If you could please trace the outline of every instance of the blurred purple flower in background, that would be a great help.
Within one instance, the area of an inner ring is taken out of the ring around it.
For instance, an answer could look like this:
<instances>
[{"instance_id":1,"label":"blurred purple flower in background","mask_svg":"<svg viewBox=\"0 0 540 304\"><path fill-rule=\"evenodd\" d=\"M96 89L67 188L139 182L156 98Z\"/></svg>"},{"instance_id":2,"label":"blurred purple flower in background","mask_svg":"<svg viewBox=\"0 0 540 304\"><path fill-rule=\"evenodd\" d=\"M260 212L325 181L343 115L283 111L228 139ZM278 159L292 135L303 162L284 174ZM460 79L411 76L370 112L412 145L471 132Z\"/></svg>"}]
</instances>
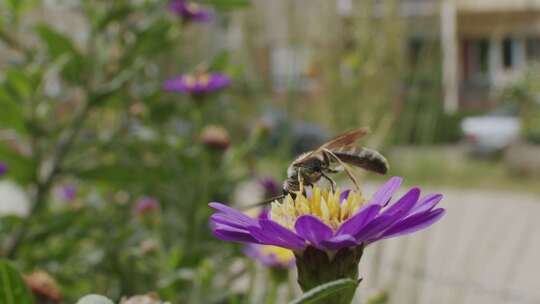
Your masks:
<instances>
[{"instance_id":1,"label":"blurred purple flower in background","mask_svg":"<svg viewBox=\"0 0 540 304\"><path fill-rule=\"evenodd\" d=\"M189 94L193 96L198 96L214 92L224 88L230 85L231 81L229 77L221 73L198 73L194 74L185 74L164 82L164 88L166 91Z\"/></svg>"},{"instance_id":2,"label":"blurred purple flower in background","mask_svg":"<svg viewBox=\"0 0 540 304\"><path fill-rule=\"evenodd\" d=\"M67 185L63 187L62 187L60 191L60 197L65 201L70 202L76 199L76 198L78 191L77 187L76 187L72 185Z\"/></svg>"},{"instance_id":3,"label":"blurred purple flower in background","mask_svg":"<svg viewBox=\"0 0 540 304\"><path fill-rule=\"evenodd\" d=\"M154 198L150 197L143 197L139 199L138 199L135 205L134 209L136 214L141 215L142 215L157 211L161 208L160 207L158 200Z\"/></svg>"},{"instance_id":4,"label":"blurred purple flower in background","mask_svg":"<svg viewBox=\"0 0 540 304\"><path fill-rule=\"evenodd\" d=\"M282 194L282 188L280 183L275 179L271 177L263 177L258 180L259 184L263 188L264 192L264 197L265 199L269 199L275 197L276 197Z\"/></svg>"},{"instance_id":5,"label":"blurred purple flower in background","mask_svg":"<svg viewBox=\"0 0 540 304\"><path fill-rule=\"evenodd\" d=\"M172 0L169 5L169 10L179 16L181 16L184 21L188 22L192 21L193 22L207 22L212 20L212 16L211 11L207 9L194 2L183 0Z\"/></svg>"},{"instance_id":6,"label":"blurred purple flower in background","mask_svg":"<svg viewBox=\"0 0 540 304\"><path fill-rule=\"evenodd\" d=\"M0 162L0 177L7 173L8 169L9 171L9 167L6 163Z\"/></svg>"},{"instance_id":7,"label":"blurred purple flower in background","mask_svg":"<svg viewBox=\"0 0 540 304\"><path fill-rule=\"evenodd\" d=\"M294 266L295 260L293 252L290 250L275 246L266 245L248 244L243 250L244 253L255 260L268 267L283 268L290 268Z\"/></svg>"}]
</instances>

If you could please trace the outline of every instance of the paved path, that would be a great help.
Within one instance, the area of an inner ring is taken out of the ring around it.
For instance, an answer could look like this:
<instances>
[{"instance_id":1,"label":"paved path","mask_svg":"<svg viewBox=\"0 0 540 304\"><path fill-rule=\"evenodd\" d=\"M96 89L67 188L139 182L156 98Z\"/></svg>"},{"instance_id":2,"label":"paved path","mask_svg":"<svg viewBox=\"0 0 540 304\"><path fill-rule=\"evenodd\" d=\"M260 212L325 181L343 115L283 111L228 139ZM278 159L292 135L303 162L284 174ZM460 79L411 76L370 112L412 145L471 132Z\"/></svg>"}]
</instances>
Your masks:
<instances>
[{"instance_id":1,"label":"paved path","mask_svg":"<svg viewBox=\"0 0 540 304\"><path fill-rule=\"evenodd\" d=\"M402 304L498 304L506 303L519 304L540 304L540 196L529 194L472 190L436 189L446 195L441 205L447 209L447 216L428 230L408 237L384 241L368 249L361 265L361 272L365 279L361 293L368 294L376 288L385 288L391 291L391 303Z\"/></svg>"}]
</instances>

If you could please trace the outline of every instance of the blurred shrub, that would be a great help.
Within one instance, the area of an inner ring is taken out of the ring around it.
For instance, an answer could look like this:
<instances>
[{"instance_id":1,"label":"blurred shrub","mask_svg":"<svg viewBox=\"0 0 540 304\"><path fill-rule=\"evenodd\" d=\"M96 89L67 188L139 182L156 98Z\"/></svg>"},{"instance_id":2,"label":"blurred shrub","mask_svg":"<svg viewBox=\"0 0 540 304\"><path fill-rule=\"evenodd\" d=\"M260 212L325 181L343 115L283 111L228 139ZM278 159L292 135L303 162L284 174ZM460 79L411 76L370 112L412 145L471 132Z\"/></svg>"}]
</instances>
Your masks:
<instances>
[{"instance_id":1,"label":"blurred shrub","mask_svg":"<svg viewBox=\"0 0 540 304\"><path fill-rule=\"evenodd\" d=\"M540 144L540 65L535 64L528 67L518 79L500 90L499 94L499 98L502 102L517 106L521 117L522 131L525 138L531 142Z\"/></svg>"}]
</instances>

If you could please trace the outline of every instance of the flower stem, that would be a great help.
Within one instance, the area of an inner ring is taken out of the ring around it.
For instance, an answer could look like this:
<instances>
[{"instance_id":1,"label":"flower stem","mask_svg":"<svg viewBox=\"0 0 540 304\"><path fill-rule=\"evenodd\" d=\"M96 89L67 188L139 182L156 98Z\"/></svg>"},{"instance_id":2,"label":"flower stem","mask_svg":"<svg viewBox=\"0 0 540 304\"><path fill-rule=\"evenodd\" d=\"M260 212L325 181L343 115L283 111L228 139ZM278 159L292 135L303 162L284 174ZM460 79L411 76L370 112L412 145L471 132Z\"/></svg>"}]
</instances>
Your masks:
<instances>
[{"instance_id":1,"label":"flower stem","mask_svg":"<svg viewBox=\"0 0 540 304\"><path fill-rule=\"evenodd\" d=\"M298 282L302 290L305 292L323 284L337 280L347 278L358 280L358 265L363 253L363 246L359 246L354 248L344 248L336 252L334 256L330 257L327 252L311 247L306 248L301 254L296 254L296 262L298 273ZM349 304L353 299L356 289L350 289L332 297L328 303L337 304Z\"/></svg>"}]
</instances>

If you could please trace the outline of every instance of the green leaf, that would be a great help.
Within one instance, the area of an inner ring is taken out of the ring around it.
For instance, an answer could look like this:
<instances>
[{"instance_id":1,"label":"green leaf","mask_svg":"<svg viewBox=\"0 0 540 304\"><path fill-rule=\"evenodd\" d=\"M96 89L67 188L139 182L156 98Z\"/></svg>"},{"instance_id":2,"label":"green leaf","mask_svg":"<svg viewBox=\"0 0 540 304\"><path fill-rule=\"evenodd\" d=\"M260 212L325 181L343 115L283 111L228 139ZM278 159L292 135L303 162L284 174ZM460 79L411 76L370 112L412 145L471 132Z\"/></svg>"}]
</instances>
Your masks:
<instances>
[{"instance_id":1,"label":"green leaf","mask_svg":"<svg viewBox=\"0 0 540 304\"><path fill-rule=\"evenodd\" d=\"M10 87L15 94L22 100L26 100L32 96L35 86L31 78L30 74L18 69L12 68L6 71L6 85Z\"/></svg>"},{"instance_id":2,"label":"green leaf","mask_svg":"<svg viewBox=\"0 0 540 304\"><path fill-rule=\"evenodd\" d=\"M76 304L114 304L111 300L103 296L99 295L92 294L90 295L84 296L84 297L78 300Z\"/></svg>"},{"instance_id":3,"label":"green leaf","mask_svg":"<svg viewBox=\"0 0 540 304\"><path fill-rule=\"evenodd\" d=\"M106 13L105 15L101 16L97 22L96 27L98 30L102 30L106 28L109 24L113 23L113 22L121 20L127 17L133 11L132 8L127 5L121 5L123 6L116 7Z\"/></svg>"},{"instance_id":4,"label":"green leaf","mask_svg":"<svg viewBox=\"0 0 540 304\"><path fill-rule=\"evenodd\" d=\"M139 170L136 168L132 168L120 165L104 165L87 170L78 172L77 176L85 180L90 180L107 182L118 183L124 183L135 182L141 178Z\"/></svg>"},{"instance_id":5,"label":"green leaf","mask_svg":"<svg viewBox=\"0 0 540 304\"><path fill-rule=\"evenodd\" d=\"M207 2L218 9L223 10L229 10L246 7L250 4L250 0L208 0Z\"/></svg>"},{"instance_id":6,"label":"green leaf","mask_svg":"<svg viewBox=\"0 0 540 304\"><path fill-rule=\"evenodd\" d=\"M349 278L345 278L334 281L321 285L310 290L305 293L299 298L291 302L290 304L298 304L319 303L323 303L322 300L328 300L328 298L338 293L349 292L354 292L359 282Z\"/></svg>"},{"instance_id":7,"label":"green leaf","mask_svg":"<svg viewBox=\"0 0 540 304\"><path fill-rule=\"evenodd\" d=\"M27 286L22 278L15 268L8 261L4 259L0 259L0 303L5 304L33 304L34 300L32 295L28 289Z\"/></svg>"},{"instance_id":8,"label":"green leaf","mask_svg":"<svg viewBox=\"0 0 540 304\"><path fill-rule=\"evenodd\" d=\"M65 79L69 81L80 83L82 79L84 64L84 58L71 39L67 36L53 29L49 26L44 24L36 26L36 31L41 40L46 46L49 54L53 60L55 60L62 56L67 57L67 61L62 71L62 74Z\"/></svg>"},{"instance_id":9,"label":"green leaf","mask_svg":"<svg viewBox=\"0 0 540 304\"><path fill-rule=\"evenodd\" d=\"M222 51L213 59L209 66L208 70L211 71L223 71L227 67L229 60L229 53L226 51Z\"/></svg>"},{"instance_id":10,"label":"green leaf","mask_svg":"<svg viewBox=\"0 0 540 304\"><path fill-rule=\"evenodd\" d=\"M138 29L134 32L136 39L135 43L125 55L123 66L130 66L134 60L149 56L152 58L164 51L170 49L173 41L167 37L172 24L163 19L159 19L147 25L143 29Z\"/></svg>"},{"instance_id":11,"label":"green leaf","mask_svg":"<svg viewBox=\"0 0 540 304\"><path fill-rule=\"evenodd\" d=\"M27 157L8 147L1 143L0 144L0 161L8 164L9 170L6 176L13 178L18 182L24 185L29 183L33 179L35 171L35 162L31 157Z\"/></svg>"},{"instance_id":12,"label":"green leaf","mask_svg":"<svg viewBox=\"0 0 540 304\"><path fill-rule=\"evenodd\" d=\"M22 107L16 101L12 95L8 90L6 86L0 86L0 128L10 128L15 130L18 132L25 133L24 119L22 111Z\"/></svg>"}]
</instances>

